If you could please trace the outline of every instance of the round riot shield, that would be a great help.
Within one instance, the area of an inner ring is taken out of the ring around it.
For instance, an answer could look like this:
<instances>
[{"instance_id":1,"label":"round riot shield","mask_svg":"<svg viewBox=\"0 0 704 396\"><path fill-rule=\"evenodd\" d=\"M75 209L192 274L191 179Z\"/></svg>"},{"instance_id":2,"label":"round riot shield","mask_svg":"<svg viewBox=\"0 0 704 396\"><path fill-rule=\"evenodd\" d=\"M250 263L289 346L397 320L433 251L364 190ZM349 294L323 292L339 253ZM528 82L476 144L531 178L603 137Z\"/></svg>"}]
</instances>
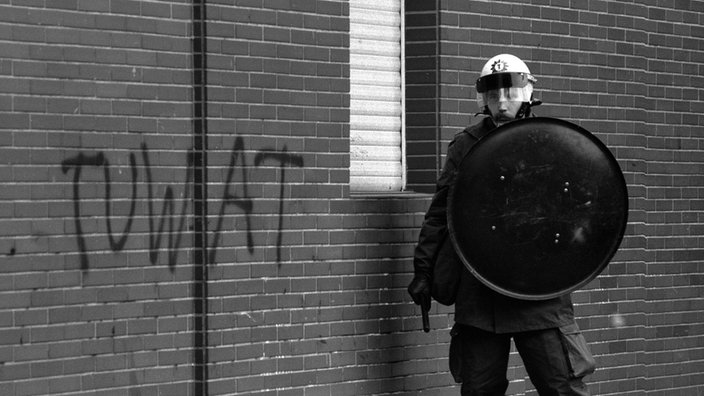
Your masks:
<instances>
[{"instance_id":1,"label":"round riot shield","mask_svg":"<svg viewBox=\"0 0 704 396\"><path fill-rule=\"evenodd\" d=\"M619 165L606 146L585 129L563 120L541 117L534 117L507 123L489 133L472 147L459 166L448 196L448 226L455 250L472 274L491 289L511 297L530 300L548 299L568 293L583 286L602 272L619 247L627 224L628 206L627 188Z\"/></svg>"}]
</instances>

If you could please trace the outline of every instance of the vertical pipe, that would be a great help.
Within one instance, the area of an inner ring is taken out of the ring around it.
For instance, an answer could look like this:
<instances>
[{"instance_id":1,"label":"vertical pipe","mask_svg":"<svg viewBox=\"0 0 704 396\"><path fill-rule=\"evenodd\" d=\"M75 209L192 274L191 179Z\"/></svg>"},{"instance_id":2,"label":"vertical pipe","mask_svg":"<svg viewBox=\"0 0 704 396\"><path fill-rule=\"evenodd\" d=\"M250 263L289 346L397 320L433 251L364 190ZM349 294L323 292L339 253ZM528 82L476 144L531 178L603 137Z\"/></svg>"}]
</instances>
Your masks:
<instances>
[{"instance_id":1,"label":"vertical pipe","mask_svg":"<svg viewBox=\"0 0 704 396\"><path fill-rule=\"evenodd\" d=\"M407 161L406 157L407 153L406 148L406 70L406 51L405 47L406 43L405 38L405 29L406 25L405 20L405 1L401 0L400 3L400 48L401 52L400 56L401 98L401 167L402 171L401 190L404 191L407 189Z\"/></svg>"},{"instance_id":2,"label":"vertical pipe","mask_svg":"<svg viewBox=\"0 0 704 396\"><path fill-rule=\"evenodd\" d=\"M439 178L443 164L442 159L442 147L441 118L441 102L440 98L441 86L440 88L441 80L441 53L440 49L441 31L440 23L441 13L441 0L436 0L435 5L435 17L436 21L435 40L435 94L435 118L436 138L435 142L436 146L436 164L435 168L436 174L436 180Z\"/></svg>"},{"instance_id":3,"label":"vertical pipe","mask_svg":"<svg viewBox=\"0 0 704 396\"><path fill-rule=\"evenodd\" d=\"M193 138L192 163L194 175L194 216L193 220L194 240L193 308L194 314L194 396L208 396L208 329L207 324L208 302L207 201L207 183L208 179L207 168L207 86L206 75L207 71L206 56L206 19L205 0L193 0L192 35L192 52L193 124Z\"/></svg>"}]
</instances>

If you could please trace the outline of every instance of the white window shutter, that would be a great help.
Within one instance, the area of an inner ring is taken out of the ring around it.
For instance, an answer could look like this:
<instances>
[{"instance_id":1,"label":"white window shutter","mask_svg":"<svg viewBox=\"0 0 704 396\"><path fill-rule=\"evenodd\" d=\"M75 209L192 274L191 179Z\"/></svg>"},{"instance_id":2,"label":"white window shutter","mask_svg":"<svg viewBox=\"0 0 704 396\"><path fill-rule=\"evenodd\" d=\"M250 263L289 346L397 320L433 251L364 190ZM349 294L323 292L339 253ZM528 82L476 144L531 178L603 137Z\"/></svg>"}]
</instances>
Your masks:
<instances>
[{"instance_id":1,"label":"white window shutter","mask_svg":"<svg viewBox=\"0 0 704 396\"><path fill-rule=\"evenodd\" d=\"M405 160L403 131L404 125L402 51L402 0L350 0L350 139L350 191L366 192L401 191L405 185Z\"/></svg>"}]
</instances>

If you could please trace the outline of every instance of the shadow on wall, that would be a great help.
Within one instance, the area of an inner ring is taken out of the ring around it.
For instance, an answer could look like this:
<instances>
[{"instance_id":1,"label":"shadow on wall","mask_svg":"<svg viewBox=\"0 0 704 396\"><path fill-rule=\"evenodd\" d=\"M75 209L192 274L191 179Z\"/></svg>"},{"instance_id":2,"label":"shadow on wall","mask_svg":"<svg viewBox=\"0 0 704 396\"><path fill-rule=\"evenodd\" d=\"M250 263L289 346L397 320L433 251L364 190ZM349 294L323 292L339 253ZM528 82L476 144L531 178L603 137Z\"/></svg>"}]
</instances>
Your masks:
<instances>
[{"instance_id":1,"label":"shadow on wall","mask_svg":"<svg viewBox=\"0 0 704 396\"><path fill-rule=\"evenodd\" d=\"M342 279L341 289L354 295L354 305L345 307L340 321L346 324L346 333L326 339L325 351L353 351L358 370L364 370L365 374L358 376L366 380L348 384L346 391L355 394L397 394L401 388L410 395L425 389L431 389L429 394L439 389L457 394L457 390L448 371L449 326L452 319L452 308L433 303L431 322L432 331L428 333L423 332L420 310L411 300L405 289L411 280L413 252L425 211L430 201L430 195L408 194L403 196L358 197L351 200L351 227L345 231L354 230L356 243L363 258L355 258L354 269ZM414 375L420 373L428 374L420 376Z\"/></svg>"}]
</instances>

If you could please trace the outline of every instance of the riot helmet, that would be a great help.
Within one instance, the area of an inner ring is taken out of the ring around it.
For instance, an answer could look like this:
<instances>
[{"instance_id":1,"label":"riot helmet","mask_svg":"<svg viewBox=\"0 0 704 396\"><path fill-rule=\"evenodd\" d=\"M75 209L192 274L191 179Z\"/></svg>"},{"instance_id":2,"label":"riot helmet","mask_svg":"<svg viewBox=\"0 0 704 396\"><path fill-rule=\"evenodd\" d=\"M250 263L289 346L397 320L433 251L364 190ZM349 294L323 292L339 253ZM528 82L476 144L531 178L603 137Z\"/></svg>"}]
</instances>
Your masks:
<instances>
[{"instance_id":1,"label":"riot helmet","mask_svg":"<svg viewBox=\"0 0 704 396\"><path fill-rule=\"evenodd\" d=\"M533 102L533 86L537 81L525 63L519 58L510 54L501 54L493 57L486 62L476 83L476 88L478 95L478 103L483 113L492 115L489 106L502 102L522 102L521 110L517 113L516 118L522 118L529 115L531 105L538 105L539 101Z\"/></svg>"}]
</instances>

